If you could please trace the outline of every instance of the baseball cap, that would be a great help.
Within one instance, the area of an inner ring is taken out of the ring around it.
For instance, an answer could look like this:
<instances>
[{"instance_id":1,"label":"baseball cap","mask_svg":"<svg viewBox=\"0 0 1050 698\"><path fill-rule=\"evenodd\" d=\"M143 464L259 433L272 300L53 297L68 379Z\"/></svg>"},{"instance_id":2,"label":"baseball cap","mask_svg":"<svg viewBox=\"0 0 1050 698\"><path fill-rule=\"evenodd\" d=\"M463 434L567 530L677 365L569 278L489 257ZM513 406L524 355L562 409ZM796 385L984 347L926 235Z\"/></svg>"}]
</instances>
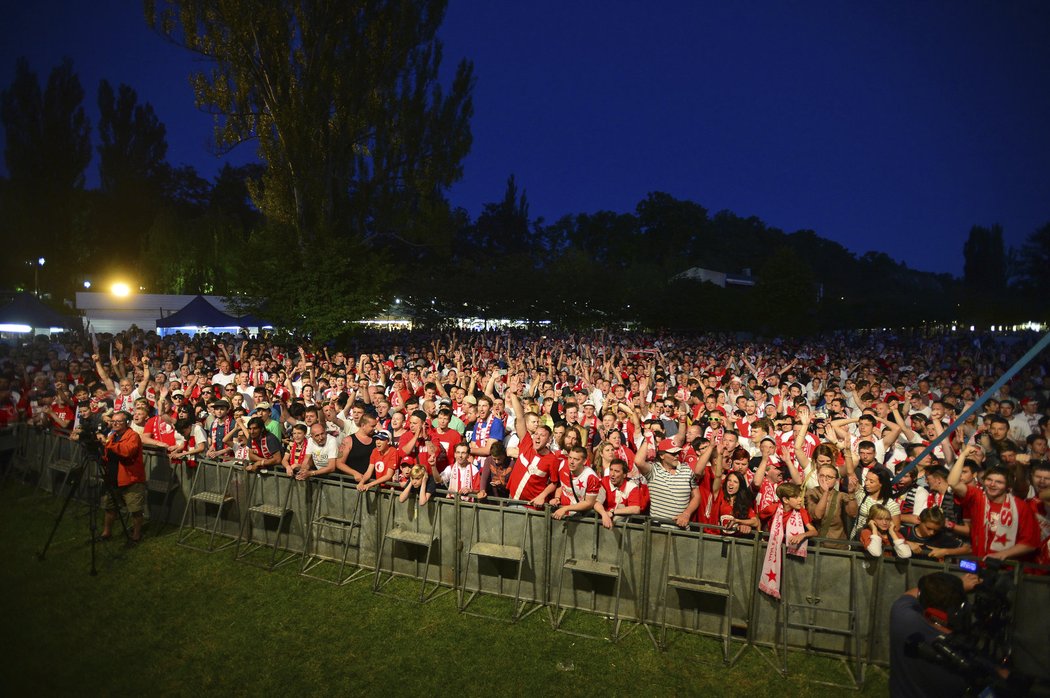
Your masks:
<instances>
[{"instance_id":1,"label":"baseball cap","mask_svg":"<svg viewBox=\"0 0 1050 698\"><path fill-rule=\"evenodd\" d=\"M255 411L262 410L269 410L271 407L271 403L263 401L256 404L254 409Z\"/></svg>"},{"instance_id":2,"label":"baseball cap","mask_svg":"<svg viewBox=\"0 0 1050 698\"><path fill-rule=\"evenodd\" d=\"M390 431L384 430L378 430L373 434L373 438L378 440L389 441L391 437Z\"/></svg>"},{"instance_id":3,"label":"baseball cap","mask_svg":"<svg viewBox=\"0 0 1050 698\"><path fill-rule=\"evenodd\" d=\"M670 438L665 438L659 442L657 449L658 453L666 452L667 453L679 453L683 448L674 445L674 441Z\"/></svg>"}]
</instances>

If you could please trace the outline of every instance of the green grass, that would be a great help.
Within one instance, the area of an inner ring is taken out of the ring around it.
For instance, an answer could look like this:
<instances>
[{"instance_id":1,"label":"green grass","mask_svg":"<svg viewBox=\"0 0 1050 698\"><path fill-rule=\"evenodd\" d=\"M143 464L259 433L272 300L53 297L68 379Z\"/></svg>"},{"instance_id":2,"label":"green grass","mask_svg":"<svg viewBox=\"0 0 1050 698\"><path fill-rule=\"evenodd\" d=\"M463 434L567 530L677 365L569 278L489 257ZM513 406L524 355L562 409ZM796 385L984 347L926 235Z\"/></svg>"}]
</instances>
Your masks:
<instances>
[{"instance_id":1,"label":"green grass","mask_svg":"<svg viewBox=\"0 0 1050 698\"><path fill-rule=\"evenodd\" d=\"M452 593L421 606L407 599L418 593L418 582L397 579L385 589L405 595L405 600L372 595L370 577L340 588L298 576L295 563L271 573L233 561L232 549L210 555L176 546L173 528L148 531L145 543L129 549L113 541L99 546L99 576L89 577L89 535L85 506L71 504L45 561L36 560L61 503L31 488L9 482L0 493L3 566L0 570L0 615L5 622L0 690L7 695L45 694L120 695L253 694L291 690L300 695L431 692L467 695L597 695L824 696L836 690L801 679L823 675L841 683L846 677L839 661L792 653L792 677L782 678L752 649L732 668L723 667L716 641L677 633L668 652L656 652L644 628L637 628L617 644L552 632L544 609L514 626L458 614ZM872 669L862 695L886 695L886 675ZM576 618L574 627L602 627L596 619ZM483 598L474 603L498 608L506 607Z\"/></svg>"}]
</instances>

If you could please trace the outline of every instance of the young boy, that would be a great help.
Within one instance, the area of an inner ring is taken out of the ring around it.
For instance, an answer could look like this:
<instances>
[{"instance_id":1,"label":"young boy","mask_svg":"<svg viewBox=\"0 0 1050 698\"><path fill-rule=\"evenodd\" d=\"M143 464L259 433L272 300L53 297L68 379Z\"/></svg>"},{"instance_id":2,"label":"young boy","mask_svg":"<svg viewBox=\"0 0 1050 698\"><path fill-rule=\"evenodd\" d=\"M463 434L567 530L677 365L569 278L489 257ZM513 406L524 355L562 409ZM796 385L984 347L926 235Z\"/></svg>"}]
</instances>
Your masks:
<instances>
[{"instance_id":1,"label":"young boy","mask_svg":"<svg viewBox=\"0 0 1050 698\"><path fill-rule=\"evenodd\" d=\"M806 543L808 539L817 535L818 531L810 521L808 512L804 509L802 487L795 483L783 483L777 486L776 493L782 506L773 516L770 525L770 534L758 590L780 599L780 584L782 563L781 548L786 545L786 553L803 558L807 555Z\"/></svg>"}]
</instances>

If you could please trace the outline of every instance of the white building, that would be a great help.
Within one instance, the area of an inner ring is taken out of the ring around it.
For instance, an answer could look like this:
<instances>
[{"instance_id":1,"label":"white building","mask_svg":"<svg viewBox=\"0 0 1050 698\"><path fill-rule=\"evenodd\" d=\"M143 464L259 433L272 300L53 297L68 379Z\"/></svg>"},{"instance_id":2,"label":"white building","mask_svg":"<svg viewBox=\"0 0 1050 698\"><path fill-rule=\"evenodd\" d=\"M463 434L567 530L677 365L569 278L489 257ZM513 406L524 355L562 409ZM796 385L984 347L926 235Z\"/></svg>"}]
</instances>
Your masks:
<instances>
[{"instance_id":1,"label":"white building","mask_svg":"<svg viewBox=\"0 0 1050 698\"><path fill-rule=\"evenodd\" d=\"M145 330L157 330L156 321L180 310L197 296L194 295L152 294L140 294L132 293L126 296L120 297L111 293L79 292L76 295L76 308L84 313L84 318L90 325L91 330L98 333L114 333L126 330L133 325ZM232 315L237 315L228 308L221 296L203 296L206 300L217 308Z\"/></svg>"}]
</instances>

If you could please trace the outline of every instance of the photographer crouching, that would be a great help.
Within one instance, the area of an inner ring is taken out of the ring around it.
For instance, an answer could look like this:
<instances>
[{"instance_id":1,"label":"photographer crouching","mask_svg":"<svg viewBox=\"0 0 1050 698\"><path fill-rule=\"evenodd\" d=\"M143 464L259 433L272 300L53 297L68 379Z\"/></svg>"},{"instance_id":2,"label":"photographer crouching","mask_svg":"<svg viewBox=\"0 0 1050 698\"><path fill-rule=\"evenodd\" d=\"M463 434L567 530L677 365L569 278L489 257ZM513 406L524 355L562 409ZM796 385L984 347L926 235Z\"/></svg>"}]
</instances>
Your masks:
<instances>
[{"instance_id":1,"label":"photographer crouching","mask_svg":"<svg viewBox=\"0 0 1050 698\"><path fill-rule=\"evenodd\" d=\"M140 542L142 535L143 514L146 492L146 479L141 438L135 431L129 428L130 414L124 411L118 411L113 414L111 421L112 430L108 435L100 433L95 436L101 445L107 490L102 497L102 506L104 510L103 529L100 537L105 540L111 539L113 523L117 520L119 506L122 502L132 518L131 542ZM115 501L111 493L115 493L123 502Z\"/></svg>"}]
</instances>

